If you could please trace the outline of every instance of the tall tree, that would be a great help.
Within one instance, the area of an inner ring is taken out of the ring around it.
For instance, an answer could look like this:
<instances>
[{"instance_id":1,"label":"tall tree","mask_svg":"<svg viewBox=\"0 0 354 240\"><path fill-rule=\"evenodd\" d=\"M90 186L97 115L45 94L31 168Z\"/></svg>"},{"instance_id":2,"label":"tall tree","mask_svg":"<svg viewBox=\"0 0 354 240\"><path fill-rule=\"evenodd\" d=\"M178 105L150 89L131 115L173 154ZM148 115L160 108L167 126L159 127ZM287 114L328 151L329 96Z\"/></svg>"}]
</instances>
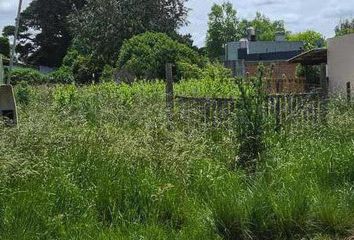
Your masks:
<instances>
[{"instance_id":1,"label":"tall tree","mask_svg":"<svg viewBox=\"0 0 354 240\"><path fill-rule=\"evenodd\" d=\"M158 0L89 0L88 3L80 13L72 16L71 20L74 31L81 40L92 49L93 53L98 57L103 59L107 62L115 62L124 40L129 39L134 35L148 31L164 32L170 35L174 34L179 27L185 24L188 10L185 6L186 0L166 0L162 1Z\"/></svg>"},{"instance_id":2,"label":"tall tree","mask_svg":"<svg viewBox=\"0 0 354 240\"><path fill-rule=\"evenodd\" d=\"M5 55L3 56L9 57L10 55L10 48L9 39L6 37L0 37L0 54Z\"/></svg>"},{"instance_id":3,"label":"tall tree","mask_svg":"<svg viewBox=\"0 0 354 240\"><path fill-rule=\"evenodd\" d=\"M225 43L232 41L238 40L240 36L239 36L237 31L239 22L237 16L237 11L233 7L232 3L228 2L225 2L220 5L216 4L212 5L211 11L209 15L208 29L206 41L206 45L208 56L212 59L219 59L223 54L223 47Z\"/></svg>"},{"instance_id":4,"label":"tall tree","mask_svg":"<svg viewBox=\"0 0 354 240\"><path fill-rule=\"evenodd\" d=\"M71 42L72 38L70 34L67 18L68 15L81 8L85 5L86 0L33 0L30 4L21 14L21 22L19 38L19 43L17 46L17 50L20 54L21 60L33 64L40 64L54 67L59 66ZM14 26L8 26L3 29L3 34L7 36L13 35L14 31Z\"/></svg>"},{"instance_id":5,"label":"tall tree","mask_svg":"<svg viewBox=\"0 0 354 240\"><path fill-rule=\"evenodd\" d=\"M259 12L257 12L255 18L251 20L248 20L244 19L239 23L238 28L238 35L244 37L248 36L247 35L247 30L250 26L251 27L255 28L256 32L256 37L258 41L271 41L275 40L276 33L280 31L284 32L285 34L289 34L286 30L284 25L284 21L280 20L277 20L273 21L264 15Z\"/></svg>"},{"instance_id":6,"label":"tall tree","mask_svg":"<svg viewBox=\"0 0 354 240\"><path fill-rule=\"evenodd\" d=\"M325 37L322 34L312 30L308 30L306 31L293 34L289 34L288 39L288 40L293 41L303 41L305 45L304 46L305 50L311 50L317 48L325 47L326 45Z\"/></svg>"},{"instance_id":7,"label":"tall tree","mask_svg":"<svg viewBox=\"0 0 354 240\"><path fill-rule=\"evenodd\" d=\"M341 20L339 24L336 26L335 31L336 36L341 36L349 34L354 33L354 19L344 19L346 20Z\"/></svg>"}]
</instances>

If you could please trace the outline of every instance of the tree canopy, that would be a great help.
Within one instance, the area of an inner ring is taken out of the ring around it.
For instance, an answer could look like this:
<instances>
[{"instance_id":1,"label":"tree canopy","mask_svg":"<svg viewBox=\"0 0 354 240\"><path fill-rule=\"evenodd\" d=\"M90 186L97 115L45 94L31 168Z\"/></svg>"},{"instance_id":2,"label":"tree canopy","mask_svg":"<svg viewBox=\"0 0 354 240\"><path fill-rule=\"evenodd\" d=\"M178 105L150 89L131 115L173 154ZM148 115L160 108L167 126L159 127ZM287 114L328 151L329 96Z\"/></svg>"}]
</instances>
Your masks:
<instances>
[{"instance_id":1,"label":"tree canopy","mask_svg":"<svg viewBox=\"0 0 354 240\"><path fill-rule=\"evenodd\" d=\"M228 42L236 40L240 37L238 34L238 24L239 22L237 16L237 11L233 7L233 5L229 2L225 2L221 5L215 4L213 5L210 13L209 14L208 31L207 33L206 44L208 55L211 59L216 59L220 58L223 54L223 45Z\"/></svg>"},{"instance_id":2,"label":"tree canopy","mask_svg":"<svg viewBox=\"0 0 354 240\"><path fill-rule=\"evenodd\" d=\"M271 41L275 39L275 34L279 31L289 34L286 30L283 21L279 20L273 21L261 13L257 12L255 18L250 20L245 19L239 20L237 16L237 12L231 2L225 2L220 5L218 4L214 4L209 15L208 29L206 41L206 44L208 55L211 59L219 59L224 54L223 49L224 44L231 41L238 41L242 38L247 36L247 29L250 27L254 27L257 35L257 40L262 41Z\"/></svg>"},{"instance_id":3,"label":"tree canopy","mask_svg":"<svg viewBox=\"0 0 354 240\"><path fill-rule=\"evenodd\" d=\"M56 67L60 65L62 60L65 55L67 50L71 43L72 37L70 33L67 18L68 15L80 9L85 4L86 0L33 0L30 4L21 14L21 20L19 38L19 43L17 46L17 51L20 55L21 60L33 64L39 64ZM8 36L13 36L14 32L14 26L6 26L3 30L3 35Z\"/></svg>"},{"instance_id":4,"label":"tree canopy","mask_svg":"<svg viewBox=\"0 0 354 240\"><path fill-rule=\"evenodd\" d=\"M288 40L293 41L303 41L305 45L304 46L305 50L311 50L317 48L325 47L326 45L325 37L320 33L312 30L308 30L306 31L288 35Z\"/></svg>"},{"instance_id":5,"label":"tree canopy","mask_svg":"<svg viewBox=\"0 0 354 240\"><path fill-rule=\"evenodd\" d=\"M3 56L9 57L10 55L10 48L9 39L6 37L0 37L0 54L5 55Z\"/></svg>"},{"instance_id":6,"label":"tree canopy","mask_svg":"<svg viewBox=\"0 0 354 240\"><path fill-rule=\"evenodd\" d=\"M354 18L350 20L350 19L341 20L339 24L336 26L335 31L336 36L341 36L349 34L354 33Z\"/></svg>"},{"instance_id":7,"label":"tree canopy","mask_svg":"<svg viewBox=\"0 0 354 240\"><path fill-rule=\"evenodd\" d=\"M282 20L272 20L263 14L259 12L257 12L255 18L251 20L248 20L244 19L239 23L238 28L238 35L242 37L246 37L247 35L247 30L250 26L251 27L255 28L256 32L256 36L258 41L271 41L275 40L276 33L279 32L284 32L285 34L289 34L289 32L287 32L285 28L284 21Z\"/></svg>"},{"instance_id":8,"label":"tree canopy","mask_svg":"<svg viewBox=\"0 0 354 240\"><path fill-rule=\"evenodd\" d=\"M87 5L78 14L74 14L71 18L73 25L73 31L78 38L82 40L94 53L97 57L102 58L107 62L113 63L117 57L124 40L129 39L135 35L149 31L163 32L169 34L175 34L177 29L186 23L186 18L188 10L185 6L186 0L167 0L163 1L149 0L89 0Z\"/></svg>"},{"instance_id":9,"label":"tree canopy","mask_svg":"<svg viewBox=\"0 0 354 240\"><path fill-rule=\"evenodd\" d=\"M153 79L156 78L164 78L165 72L165 66L166 62L177 63L181 62L191 64L201 65L204 63L203 58L199 56L197 52L185 45L180 43L163 33L146 32L142 34L137 35L130 39L124 42L118 57L117 66L120 70L123 69L127 70L139 78Z\"/></svg>"}]
</instances>

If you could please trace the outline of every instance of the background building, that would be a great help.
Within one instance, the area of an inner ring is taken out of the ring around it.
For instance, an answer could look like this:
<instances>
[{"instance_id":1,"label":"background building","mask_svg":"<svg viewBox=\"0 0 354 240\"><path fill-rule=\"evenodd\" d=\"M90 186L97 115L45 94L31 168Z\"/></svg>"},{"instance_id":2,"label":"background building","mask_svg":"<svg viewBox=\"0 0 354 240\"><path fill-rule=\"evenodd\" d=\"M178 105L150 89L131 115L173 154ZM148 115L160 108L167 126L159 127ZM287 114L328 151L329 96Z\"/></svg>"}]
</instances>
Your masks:
<instances>
[{"instance_id":1,"label":"background building","mask_svg":"<svg viewBox=\"0 0 354 240\"><path fill-rule=\"evenodd\" d=\"M225 66L232 70L232 75L236 77L245 76L246 72L252 76L256 75L259 64L262 63L267 67L272 67L272 75L271 80L274 82L278 80L282 80L282 89L288 88L287 91L304 91L303 80L296 77L296 72L297 64L289 63L287 60L302 53L304 46L304 42L286 41L285 34L281 32L277 33L275 41L256 41L255 29L251 28L248 31L248 37L240 40L239 42L230 42L225 45ZM270 83L270 90L274 88L273 83ZM288 83L284 83L284 76L286 77Z\"/></svg>"},{"instance_id":2,"label":"background building","mask_svg":"<svg viewBox=\"0 0 354 240\"><path fill-rule=\"evenodd\" d=\"M347 84L349 81L353 91L354 87L354 34L350 34L341 37L337 37L328 39L328 68L329 86L329 90L331 94L342 94L346 93L347 89Z\"/></svg>"}]
</instances>

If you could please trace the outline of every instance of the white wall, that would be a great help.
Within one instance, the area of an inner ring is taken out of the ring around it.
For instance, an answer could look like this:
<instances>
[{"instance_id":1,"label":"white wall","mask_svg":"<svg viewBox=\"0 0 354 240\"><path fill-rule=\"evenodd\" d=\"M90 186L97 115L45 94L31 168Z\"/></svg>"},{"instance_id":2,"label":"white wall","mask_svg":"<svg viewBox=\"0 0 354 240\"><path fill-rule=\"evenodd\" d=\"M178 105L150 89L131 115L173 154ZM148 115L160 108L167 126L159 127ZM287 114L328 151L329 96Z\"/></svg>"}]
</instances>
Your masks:
<instances>
[{"instance_id":1,"label":"white wall","mask_svg":"<svg viewBox=\"0 0 354 240\"><path fill-rule=\"evenodd\" d=\"M330 94L339 94L344 95L346 92L346 86L347 82L351 82L352 93L354 90L354 34L344 35L346 36L340 37L332 38L328 40L328 64L329 84L329 88Z\"/></svg>"}]
</instances>

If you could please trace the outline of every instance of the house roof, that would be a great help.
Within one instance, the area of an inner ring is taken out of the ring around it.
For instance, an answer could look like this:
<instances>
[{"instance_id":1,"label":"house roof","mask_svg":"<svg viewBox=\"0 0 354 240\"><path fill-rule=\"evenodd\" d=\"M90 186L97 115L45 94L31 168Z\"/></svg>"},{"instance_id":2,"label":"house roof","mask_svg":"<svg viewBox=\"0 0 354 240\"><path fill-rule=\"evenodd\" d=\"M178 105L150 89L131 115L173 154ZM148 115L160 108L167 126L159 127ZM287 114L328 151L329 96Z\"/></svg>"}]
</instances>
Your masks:
<instances>
[{"instance_id":1,"label":"house roof","mask_svg":"<svg viewBox=\"0 0 354 240\"><path fill-rule=\"evenodd\" d=\"M321 49L314 49L300 54L288 60L289 63L300 63L306 65L316 65L323 64L327 63L327 49L323 48L319 48Z\"/></svg>"},{"instance_id":2,"label":"house roof","mask_svg":"<svg viewBox=\"0 0 354 240\"><path fill-rule=\"evenodd\" d=\"M291 51L281 52L257 53L259 54L247 54L247 49L239 49L238 54L240 59L242 59L246 61L264 61L287 60L302 53L302 51L300 50Z\"/></svg>"},{"instance_id":3,"label":"house roof","mask_svg":"<svg viewBox=\"0 0 354 240\"><path fill-rule=\"evenodd\" d=\"M241 41L237 42L230 42L225 45L225 59L228 61L245 59L244 60L249 61L272 60L287 60L297 55L303 51L304 42L299 41Z\"/></svg>"}]
</instances>

